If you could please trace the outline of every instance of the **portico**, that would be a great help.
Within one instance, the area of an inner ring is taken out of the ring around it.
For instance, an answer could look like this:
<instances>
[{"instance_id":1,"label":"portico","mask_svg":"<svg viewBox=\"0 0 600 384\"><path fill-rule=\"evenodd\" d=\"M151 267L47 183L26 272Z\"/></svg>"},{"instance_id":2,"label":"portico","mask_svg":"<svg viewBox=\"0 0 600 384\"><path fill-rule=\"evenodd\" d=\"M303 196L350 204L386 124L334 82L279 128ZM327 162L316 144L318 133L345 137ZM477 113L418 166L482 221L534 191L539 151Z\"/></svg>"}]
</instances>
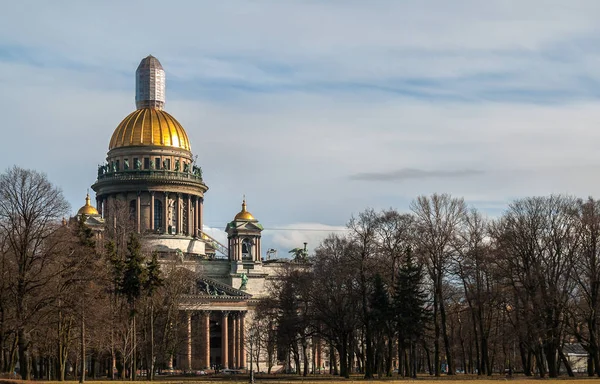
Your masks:
<instances>
[{"instance_id":1,"label":"portico","mask_svg":"<svg viewBox=\"0 0 600 384\"><path fill-rule=\"evenodd\" d=\"M248 309L248 300L252 297L245 292L207 278L200 278L197 282L195 292L184 296L179 307L184 325L185 333L184 342L179 351L176 361L177 369L191 370L216 368L221 369L227 368L240 369L245 369L247 360L245 346L245 320Z\"/></svg>"}]
</instances>

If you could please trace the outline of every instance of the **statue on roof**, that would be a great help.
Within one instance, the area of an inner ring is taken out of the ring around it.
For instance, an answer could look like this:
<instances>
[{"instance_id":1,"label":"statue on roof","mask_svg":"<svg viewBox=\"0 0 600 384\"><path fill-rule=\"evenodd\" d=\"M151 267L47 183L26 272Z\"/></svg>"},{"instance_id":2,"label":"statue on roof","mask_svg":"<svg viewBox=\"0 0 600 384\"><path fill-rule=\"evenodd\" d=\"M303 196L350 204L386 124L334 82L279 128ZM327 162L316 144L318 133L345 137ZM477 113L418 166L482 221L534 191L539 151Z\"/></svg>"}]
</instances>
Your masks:
<instances>
[{"instance_id":1,"label":"statue on roof","mask_svg":"<svg viewBox=\"0 0 600 384\"><path fill-rule=\"evenodd\" d=\"M246 273L242 273L241 276L241 280L242 282L240 287L239 290L246 290L247 283L248 281L248 277Z\"/></svg>"}]
</instances>

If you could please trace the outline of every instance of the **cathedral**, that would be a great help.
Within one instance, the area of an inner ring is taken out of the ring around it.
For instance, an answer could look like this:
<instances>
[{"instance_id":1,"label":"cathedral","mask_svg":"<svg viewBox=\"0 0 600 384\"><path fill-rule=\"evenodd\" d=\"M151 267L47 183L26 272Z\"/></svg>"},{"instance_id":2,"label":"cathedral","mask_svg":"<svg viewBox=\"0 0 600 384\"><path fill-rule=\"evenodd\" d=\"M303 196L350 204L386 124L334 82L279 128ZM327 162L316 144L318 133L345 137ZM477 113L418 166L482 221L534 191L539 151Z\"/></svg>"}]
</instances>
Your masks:
<instances>
[{"instance_id":1,"label":"cathedral","mask_svg":"<svg viewBox=\"0 0 600 384\"><path fill-rule=\"evenodd\" d=\"M267 281L277 276L283 265L276 260L265 260L261 247L262 224L248 211L244 198L240 210L226 226L227 244L222 244L202 231L204 196L209 189L203 178L202 168L197 164L185 129L174 117L165 111L165 71L157 58L149 56L141 61L136 72L135 110L123 119L113 132L104 164L98 167L97 181L91 186L96 195L96 207L92 206L89 193L84 206L77 213L78 217L84 216L86 223L100 234L105 226L115 225L120 211L126 211L134 230L142 234L145 248L158 253L162 266L178 266L197 272L199 277L192 294L184 296L179 306L187 337L180 351L172 359L176 369L204 369L212 367L243 369L247 367L247 352L244 344L245 322L251 320L252 311L257 299L266 294Z\"/></svg>"}]
</instances>

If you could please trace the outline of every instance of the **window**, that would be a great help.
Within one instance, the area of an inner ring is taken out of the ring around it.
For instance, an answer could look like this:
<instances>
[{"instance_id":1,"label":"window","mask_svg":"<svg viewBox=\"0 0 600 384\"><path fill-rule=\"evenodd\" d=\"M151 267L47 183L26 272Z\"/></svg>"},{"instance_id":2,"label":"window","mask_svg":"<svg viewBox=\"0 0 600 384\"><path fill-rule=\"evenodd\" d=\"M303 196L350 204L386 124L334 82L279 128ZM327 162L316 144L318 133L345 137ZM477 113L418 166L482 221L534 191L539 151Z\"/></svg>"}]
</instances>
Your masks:
<instances>
[{"instance_id":1,"label":"window","mask_svg":"<svg viewBox=\"0 0 600 384\"><path fill-rule=\"evenodd\" d=\"M159 157L155 158L155 169L158 170L162 168L161 165L161 161Z\"/></svg>"},{"instance_id":2,"label":"window","mask_svg":"<svg viewBox=\"0 0 600 384\"><path fill-rule=\"evenodd\" d=\"M252 260L252 242L251 240L246 238L242 242L242 259L245 260Z\"/></svg>"},{"instance_id":3,"label":"window","mask_svg":"<svg viewBox=\"0 0 600 384\"><path fill-rule=\"evenodd\" d=\"M144 158L144 162L143 167L145 169L149 169L150 167L150 159L148 158Z\"/></svg>"},{"instance_id":4,"label":"window","mask_svg":"<svg viewBox=\"0 0 600 384\"><path fill-rule=\"evenodd\" d=\"M163 205L161 200L155 199L154 204L154 230L158 230L163 228Z\"/></svg>"},{"instance_id":5,"label":"window","mask_svg":"<svg viewBox=\"0 0 600 384\"><path fill-rule=\"evenodd\" d=\"M116 171L120 171L120 160L116 160Z\"/></svg>"}]
</instances>

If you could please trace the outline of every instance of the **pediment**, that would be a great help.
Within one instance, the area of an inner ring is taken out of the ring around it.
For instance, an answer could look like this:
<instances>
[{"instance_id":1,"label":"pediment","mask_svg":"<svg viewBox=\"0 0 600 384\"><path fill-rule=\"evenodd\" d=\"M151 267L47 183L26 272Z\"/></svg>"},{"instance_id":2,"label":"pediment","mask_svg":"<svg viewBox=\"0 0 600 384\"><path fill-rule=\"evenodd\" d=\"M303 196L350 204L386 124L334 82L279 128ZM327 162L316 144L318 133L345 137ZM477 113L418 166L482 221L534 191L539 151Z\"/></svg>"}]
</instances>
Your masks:
<instances>
[{"instance_id":1,"label":"pediment","mask_svg":"<svg viewBox=\"0 0 600 384\"><path fill-rule=\"evenodd\" d=\"M200 277L197 281L196 286L196 295L207 298L220 299L232 299L248 300L253 296L246 292L232 287L212 279L204 277Z\"/></svg>"},{"instance_id":2,"label":"pediment","mask_svg":"<svg viewBox=\"0 0 600 384\"><path fill-rule=\"evenodd\" d=\"M260 232L263 230L263 226L257 222L245 221L232 221L229 225L230 228L239 231L247 231Z\"/></svg>"}]
</instances>

